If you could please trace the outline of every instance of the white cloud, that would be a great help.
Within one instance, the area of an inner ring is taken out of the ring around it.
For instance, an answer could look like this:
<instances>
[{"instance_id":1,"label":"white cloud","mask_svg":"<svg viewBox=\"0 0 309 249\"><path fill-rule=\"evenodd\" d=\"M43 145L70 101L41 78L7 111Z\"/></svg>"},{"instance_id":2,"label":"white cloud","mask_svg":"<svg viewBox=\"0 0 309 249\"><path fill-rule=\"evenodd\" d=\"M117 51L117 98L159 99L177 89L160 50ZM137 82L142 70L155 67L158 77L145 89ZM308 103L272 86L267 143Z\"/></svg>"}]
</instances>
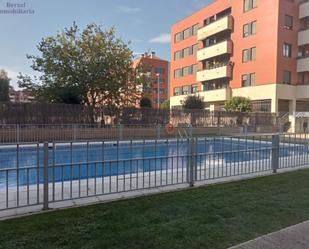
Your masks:
<instances>
[{"instance_id":1,"label":"white cloud","mask_svg":"<svg viewBox=\"0 0 309 249\"><path fill-rule=\"evenodd\" d=\"M140 12L142 11L142 9L137 7L122 6L118 6L118 10L123 13L128 13L128 14Z\"/></svg>"},{"instance_id":2,"label":"white cloud","mask_svg":"<svg viewBox=\"0 0 309 249\"><path fill-rule=\"evenodd\" d=\"M169 33L162 33L160 34L156 37L153 38L148 41L151 43L162 43L162 44L166 43L170 43L171 39L171 37Z\"/></svg>"}]
</instances>

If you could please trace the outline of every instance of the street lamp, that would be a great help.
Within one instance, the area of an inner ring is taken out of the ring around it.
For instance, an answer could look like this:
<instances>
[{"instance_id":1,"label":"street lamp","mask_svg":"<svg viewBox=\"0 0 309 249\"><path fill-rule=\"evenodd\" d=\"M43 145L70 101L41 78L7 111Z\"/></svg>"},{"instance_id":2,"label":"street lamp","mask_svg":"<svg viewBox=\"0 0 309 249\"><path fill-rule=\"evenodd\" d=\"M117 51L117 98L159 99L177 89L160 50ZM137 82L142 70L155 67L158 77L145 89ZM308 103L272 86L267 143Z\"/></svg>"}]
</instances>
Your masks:
<instances>
[{"instance_id":1,"label":"street lamp","mask_svg":"<svg viewBox=\"0 0 309 249\"><path fill-rule=\"evenodd\" d=\"M160 107L160 74L158 73L156 74L157 78L157 100L158 110Z\"/></svg>"}]
</instances>

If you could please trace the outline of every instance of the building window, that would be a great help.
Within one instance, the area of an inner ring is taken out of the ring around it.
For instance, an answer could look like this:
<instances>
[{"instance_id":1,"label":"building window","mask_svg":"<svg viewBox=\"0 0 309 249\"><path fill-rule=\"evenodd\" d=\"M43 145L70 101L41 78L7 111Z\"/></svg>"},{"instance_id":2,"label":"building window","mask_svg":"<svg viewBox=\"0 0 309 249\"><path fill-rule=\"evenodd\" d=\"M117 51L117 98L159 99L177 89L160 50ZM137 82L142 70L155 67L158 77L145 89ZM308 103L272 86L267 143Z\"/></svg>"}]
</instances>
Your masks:
<instances>
[{"instance_id":1,"label":"building window","mask_svg":"<svg viewBox=\"0 0 309 249\"><path fill-rule=\"evenodd\" d=\"M174 39L175 43L177 43L192 36L197 35L198 30L199 26L199 24L196 24L192 26L182 31L183 32L176 33Z\"/></svg>"},{"instance_id":2,"label":"building window","mask_svg":"<svg viewBox=\"0 0 309 249\"><path fill-rule=\"evenodd\" d=\"M177 96L182 95L182 91L180 87L175 87L174 90L174 96Z\"/></svg>"},{"instance_id":3,"label":"building window","mask_svg":"<svg viewBox=\"0 0 309 249\"><path fill-rule=\"evenodd\" d=\"M291 72L289 71L284 71L283 78L283 84L291 84Z\"/></svg>"},{"instance_id":4,"label":"building window","mask_svg":"<svg viewBox=\"0 0 309 249\"><path fill-rule=\"evenodd\" d=\"M243 50L243 61L244 63L250 61L254 61L256 58L256 47L254 47L252 48Z\"/></svg>"},{"instance_id":5,"label":"building window","mask_svg":"<svg viewBox=\"0 0 309 249\"><path fill-rule=\"evenodd\" d=\"M253 35L257 34L256 33L256 29L257 23L258 22L254 21L253 22L246 24L243 26L243 37L247 37Z\"/></svg>"},{"instance_id":6,"label":"building window","mask_svg":"<svg viewBox=\"0 0 309 249\"><path fill-rule=\"evenodd\" d=\"M189 38L192 34L192 30L193 29L189 28L185 30L184 29L183 35L183 39L185 39Z\"/></svg>"},{"instance_id":7,"label":"building window","mask_svg":"<svg viewBox=\"0 0 309 249\"><path fill-rule=\"evenodd\" d=\"M198 50L198 44L196 44L192 46L193 55L196 55Z\"/></svg>"},{"instance_id":8,"label":"building window","mask_svg":"<svg viewBox=\"0 0 309 249\"><path fill-rule=\"evenodd\" d=\"M198 65L196 64L194 65L192 65L192 74L196 74L198 70Z\"/></svg>"},{"instance_id":9,"label":"building window","mask_svg":"<svg viewBox=\"0 0 309 249\"><path fill-rule=\"evenodd\" d=\"M160 75L165 74L165 72L164 68L157 67L159 68L155 68L155 73L158 74L162 74Z\"/></svg>"},{"instance_id":10,"label":"building window","mask_svg":"<svg viewBox=\"0 0 309 249\"><path fill-rule=\"evenodd\" d=\"M192 74L191 71L191 66L187 66L189 67L184 67L183 70L183 76L186 76Z\"/></svg>"},{"instance_id":11,"label":"building window","mask_svg":"<svg viewBox=\"0 0 309 249\"><path fill-rule=\"evenodd\" d=\"M191 88L192 89L191 92L193 93L197 93L198 91L198 85L192 85Z\"/></svg>"},{"instance_id":12,"label":"building window","mask_svg":"<svg viewBox=\"0 0 309 249\"><path fill-rule=\"evenodd\" d=\"M292 56L292 45L290 44L284 43L283 46L283 56L289 58L293 57Z\"/></svg>"},{"instance_id":13,"label":"building window","mask_svg":"<svg viewBox=\"0 0 309 249\"><path fill-rule=\"evenodd\" d=\"M183 85L182 90L183 95L186 95L191 93L191 86L184 86Z\"/></svg>"},{"instance_id":14,"label":"building window","mask_svg":"<svg viewBox=\"0 0 309 249\"><path fill-rule=\"evenodd\" d=\"M293 17L288 15L285 15L285 17L284 28L288 30L292 30L293 28Z\"/></svg>"},{"instance_id":15,"label":"building window","mask_svg":"<svg viewBox=\"0 0 309 249\"><path fill-rule=\"evenodd\" d=\"M242 75L242 87L247 87L256 85L255 84L256 78L255 73L250 73L252 74L248 74Z\"/></svg>"},{"instance_id":16,"label":"building window","mask_svg":"<svg viewBox=\"0 0 309 249\"><path fill-rule=\"evenodd\" d=\"M182 50L180 51L176 51L174 57L175 60L178 60L183 58L183 55Z\"/></svg>"},{"instance_id":17,"label":"building window","mask_svg":"<svg viewBox=\"0 0 309 249\"><path fill-rule=\"evenodd\" d=\"M192 27L192 32L193 34L191 35L197 35L197 33L199 28L199 24L197 24Z\"/></svg>"},{"instance_id":18,"label":"building window","mask_svg":"<svg viewBox=\"0 0 309 249\"><path fill-rule=\"evenodd\" d=\"M174 78L181 78L183 76L182 71L182 69L176 69L174 72Z\"/></svg>"},{"instance_id":19,"label":"building window","mask_svg":"<svg viewBox=\"0 0 309 249\"><path fill-rule=\"evenodd\" d=\"M244 12L246 12L257 7L257 0L244 0Z\"/></svg>"},{"instance_id":20,"label":"building window","mask_svg":"<svg viewBox=\"0 0 309 249\"><path fill-rule=\"evenodd\" d=\"M177 43L183 40L183 32L180 32L176 34L175 37L175 43Z\"/></svg>"},{"instance_id":21,"label":"building window","mask_svg":"<svg viewBox=\"0 0 309 249\"><path fill-rule=\"evenodd\" d=\"M191 54L190 49L191 51L190 47L188 47L184 49L183 52L183 56L186 57L190 56Z\"/></svg>"}]
</instances>

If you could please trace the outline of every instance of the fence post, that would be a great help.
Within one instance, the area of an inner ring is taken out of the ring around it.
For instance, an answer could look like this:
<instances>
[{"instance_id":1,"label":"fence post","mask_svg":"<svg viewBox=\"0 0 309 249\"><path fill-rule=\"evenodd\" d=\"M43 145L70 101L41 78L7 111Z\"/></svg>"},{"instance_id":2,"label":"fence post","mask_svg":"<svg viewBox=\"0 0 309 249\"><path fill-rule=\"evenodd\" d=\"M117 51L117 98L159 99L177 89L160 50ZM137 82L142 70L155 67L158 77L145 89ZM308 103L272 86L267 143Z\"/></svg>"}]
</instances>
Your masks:
<instances>
[{"instance_id":1,"label":"fence post","mask_svg":"<svg viewBox=\"0 0 309 249\"><path fill-rule=\"evenodd\" d=\"M78 125L74 124L73 127L73 141L76 141L77 139L77 127L76 126Z\"/></svg>"},{"instance_id":2,"label":"fence post","mask_svg":"<svg viewBox=\"0 0 309 249\"><path fill-rule=\"evenodd\" d=\"M279 168L279 143L280 138L278 134L272 136L272 167L273 173L277 173L277 171Z\"/></svg>"},{"instance_id":3,"label":"fence post","mask_svg":"<svg viewBox=\"0 0 309 249\"><path fill-rule=\"evenodd\" d=\"M44 145L44 175L43 192L43 210L48 210L49 208L49 189L48 182L49 184L48 175L48 153L49 147L48 142L45 142Z\"/></svg>"},{"instance_id":4,"label":"fence post","mask_svg":"<svg viewBox=\"0 0 309 249\"><path fill-rule=\"evenodd\" d=\"M161 137L161 128L159 123L156 128L157 138L158 139L162 138Z\"/></svg>"},{"instance_id":5,"label":"fence post","mask_svg":"<svg viewBox=\"0 0 309 249\"><path fill-rule=\"evenodd\" d=\"M16 126L16 142L19 143L20 141L20 126L18 123Z\"/></svg>"},{"instance_id":6,"label":"fence post","mask_svg":"<svg viewBox=\"0 0 309 249\"><path fill-rule=\"evenodd\" d=\"M188 145L188 174L188 182L190 187L194 187L195 177L196 160L195 155L196 157L195 146L195 139L191 138L187 140L189 141Z\"/></svg>"},{"instance_id":7,"label":"fence post","mask_svg":"<svg viewBox=\"0 0 309 249\"><path fill-rule=\"evenodd\" d=\"M119 140L123 140L123 125L122 124L118 124L118 136Z\"/></svg>"},{"instance_id":8,"label":"fence post","mask_svg":"<svg viewBox=\"0 0 309 249\"><path fill-rule=\"evenodd\" d=\"M191 139L193 136L193 128L192 124L189 124L189 128L188 126L189 130L189 138Z\"/></svg>"}]
</instances>

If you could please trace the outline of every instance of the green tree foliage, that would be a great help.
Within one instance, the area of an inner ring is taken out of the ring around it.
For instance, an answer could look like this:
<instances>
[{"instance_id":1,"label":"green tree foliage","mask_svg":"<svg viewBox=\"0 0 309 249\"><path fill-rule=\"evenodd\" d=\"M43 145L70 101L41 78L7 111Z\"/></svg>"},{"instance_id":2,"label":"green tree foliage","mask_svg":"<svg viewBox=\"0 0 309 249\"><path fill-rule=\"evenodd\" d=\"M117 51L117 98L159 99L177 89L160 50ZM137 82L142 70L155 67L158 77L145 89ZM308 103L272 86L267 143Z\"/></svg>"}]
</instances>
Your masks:
<instances>
[{"instance_id":1,"label":"green tree foliage","mask_svg":"<svg viewBox=\"0 0 309 249\"><path fill-rule=\"evenodd\" d=\"M168 100L164 101L160 106L160 109L166 109L166 110L170 109L170 100Z\"/></svg>"},{"instance_id":2,"label":"green tree foliage","mask_svg":"<svg viewBox=\"0 0 309 249\"><path fill-rule=\"evenodd\" d=\"M205 108L205 104L203 100L204 99L199 96L195 95L190 95L186 97L182 104L182 107L186 110L192 110L196 109L201 110Z\"/></svg>"},{"instance_id":3,"label":"green tree foliage","mask_svg":"<svg viewBox=\"0 0 309 249\"><path fill-rule=\"evenodd\" d=\"M102 30L101 26L94 24L87 25L85 29L81 31L74 22L72 26L58 33L54 36L44 37L37 47L40 55L27 55L27 58L32 61L32 69L38 72L39 77L32 77L25 75L19 75L19 86L31 90L38 101L51 102L76 103L81 103L91 106L102 105L113 107L134 106L139 97L142 88L141 86L143 77L139 77L141 74L141 68L132 68L133 53L130 49L128 44L116 37L115 29Z\"/></svg>"},{"instance_id":4,"label":"green tree foliage","mask_svg":"<svg viewBox=\"0 0 309 249\"><path fill-rule=\"evenodd\" d=\"M151 99L147 97L143 97L140 101L140 107L143 108L152 108L152 103Z\"/></svg>"},{"instance_id":5,"label":"green tree foliage","mask_svg":"<svg viewBox=\"0 0 309 249\"><path fill-rule=\"evenodd\" d=\"M231 99L226 101L224 106L226 111L231 112L251 112L252 110L252 104L250 99L245 97L234 97Z\"/></svg>"},{"instance_id":6,"label":"green tree foliage","mask_svg":"<svg viewBox=\"0 0 309 249\"><path fill-rule=\"evenodd\" d=\"M0 70L0 102L8 102L10 100L9 97L9 86L10 80L6 71L2 70Z\"/></svg>"}]
</instances>

